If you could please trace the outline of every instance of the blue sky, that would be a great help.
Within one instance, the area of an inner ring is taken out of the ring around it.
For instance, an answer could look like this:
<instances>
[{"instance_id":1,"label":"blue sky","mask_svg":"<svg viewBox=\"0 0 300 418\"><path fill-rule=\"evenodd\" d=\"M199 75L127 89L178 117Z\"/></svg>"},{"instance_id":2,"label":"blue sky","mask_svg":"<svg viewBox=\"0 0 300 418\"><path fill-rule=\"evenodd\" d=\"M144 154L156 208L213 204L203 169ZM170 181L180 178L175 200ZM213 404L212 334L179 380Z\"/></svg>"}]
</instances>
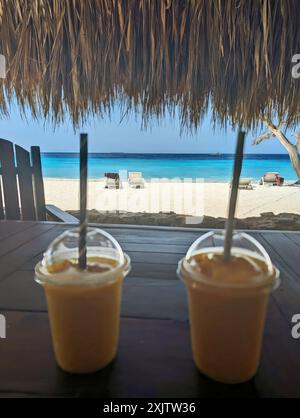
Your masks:
<instances>
[{"instance_id":1,"label":"blue sky","mask_svg":"<svg viewBox=\"0 0 300 418\"><path fill-rule=\"evenodd\" d=\"M154 119L151 127L146 130L141 129L142 122L140 116L131 115L123 119L120 124L122 117L119 107L115 109L110 119L93 118L80 129L74 132L71 122L66 122L54 129L52 124L42 120L34 121L28 112L26 119L21 117L17 106L13 105L8 118L0 119L0 137L7 139L28 149L32 145L39 145L42 152L78 152L78 137L80 132L87 132L89 136L89 152L155 153L234 153L236 132L229 128L225 130L220 128L212 129L209 112L196 134L181 133L178 118L174 119L167 117L159 123ZM275 137L257 146L251 146L254 133L248 132L246 139L245 153L286 153Z\"/></svg>"}]
</instances>

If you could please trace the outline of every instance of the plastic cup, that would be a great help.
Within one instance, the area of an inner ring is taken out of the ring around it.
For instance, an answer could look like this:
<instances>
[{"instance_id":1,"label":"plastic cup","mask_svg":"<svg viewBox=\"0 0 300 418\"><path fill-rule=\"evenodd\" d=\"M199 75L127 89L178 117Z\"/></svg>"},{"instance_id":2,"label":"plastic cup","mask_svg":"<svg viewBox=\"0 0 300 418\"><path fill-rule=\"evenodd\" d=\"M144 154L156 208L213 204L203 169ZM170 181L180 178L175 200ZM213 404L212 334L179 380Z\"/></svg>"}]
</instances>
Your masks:
<instances>
[{"instance_id":1,"label":"plastic cup","mask_svg":"<svg viewBox=\"0 0 300 418\"><path fill-rule=\"evenodd\" d=\"M279 272L272 264L269 256L260 243L246 233L235 233L233 237L231 256L230 262L226 263L223 258L224 235L216 232L209 232L195 241L189 249L185 257L178 264L178 274L183 280L187 288L192 349L194 361L198 369L203 373L214 380L224 383L242 383L248 381L256 374L259 364L269 293L279 286ZM253 275L252 266L255 271Z\"/></svg>"},{"instance_id":2,"label":"plastic cup","mask_svg":"<svg viewBox=\"0 0 300 418\"><path fill-rule=\"evenodd\" d=\"M109 234L97 228L87 228L87 268L83 271L78 268L78 249L79 229L77 228L65 232L53 241L44 255L43 260L36 265L35 272L35 280L44 287L48 308L54 351L58 365L65 371L72 373L91 373L103 368L113 360L117 351L119 332L121 294L123 280L130 270L130 259L122 250L117 241Z\"/></svg>"}]
</instances>

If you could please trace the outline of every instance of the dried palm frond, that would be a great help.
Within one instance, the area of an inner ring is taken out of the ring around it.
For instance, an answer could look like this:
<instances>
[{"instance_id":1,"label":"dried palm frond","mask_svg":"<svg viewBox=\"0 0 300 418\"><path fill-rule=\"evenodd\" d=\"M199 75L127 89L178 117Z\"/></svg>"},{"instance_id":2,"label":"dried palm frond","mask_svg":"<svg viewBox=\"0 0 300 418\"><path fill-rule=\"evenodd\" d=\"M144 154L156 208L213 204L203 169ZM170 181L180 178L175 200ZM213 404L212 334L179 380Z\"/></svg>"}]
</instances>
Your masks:
<instances>
[{"instance_id":1,"label":"dried palm frond","mask_svg":"<svg viewBox=\"0 0 300 418\"><path fill-rule=\"evenodd\" d=\"M116 102L121 103L125 109L142 110L145 124L154 116L159 117L179 107L181 125L190 128L197 127L211 103L214 121L249 127L256 126L264 116L270 118L275 111L279 119L285 118L290 126L300 121L300 79L292 79L292 56L300 51L299 0L47 0L0 0L0 53L5 54L7 65L7 79L0 81L0 111L6 112L9 103L15 96L22 109L29 107L34 115L43 115L59 122L70 115L75 125L93 114L105 115Z\"/></svg>"}]
</instances>

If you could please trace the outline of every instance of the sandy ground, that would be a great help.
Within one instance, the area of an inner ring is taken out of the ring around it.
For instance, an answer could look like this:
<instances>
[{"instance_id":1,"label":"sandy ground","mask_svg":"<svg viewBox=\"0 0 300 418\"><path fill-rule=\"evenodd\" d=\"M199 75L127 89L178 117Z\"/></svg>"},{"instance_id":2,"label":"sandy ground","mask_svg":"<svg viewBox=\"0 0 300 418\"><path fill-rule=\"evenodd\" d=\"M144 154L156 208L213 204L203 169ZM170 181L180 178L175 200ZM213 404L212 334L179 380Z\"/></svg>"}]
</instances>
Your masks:
<instances>
[{"instance_id":1,"label":"sandy ground","mask_svg":"<svg viewBox=\"0 0 300 418\"><path fill-rule=\"evenodd\" d=\"M106 190L104 180L90 180L88 191L89 195L88 202L88 209L95 209L101 211L114 211L118 210L132 212L144 212L148 213L169 212L193 216L204 216L225 217L227 212L227 206L230 188L228 183L201 183L189 182L183 183L166 181L146 182L145 189L132 189L128 187L127 183L123 183L123 188L119 190ZM276 214L286 212L300 214L300 187L291 187L287 186L279 187L254 185L254 190L240 190L237 211L237 218L246 218L252 216L258 216L262 213L269 212ZM45 187L46 203L56 205L64 210L75 210L79 208L79 184L77 180L57 179L49 179L45 178Z\"/></svg>"}]
</instances>

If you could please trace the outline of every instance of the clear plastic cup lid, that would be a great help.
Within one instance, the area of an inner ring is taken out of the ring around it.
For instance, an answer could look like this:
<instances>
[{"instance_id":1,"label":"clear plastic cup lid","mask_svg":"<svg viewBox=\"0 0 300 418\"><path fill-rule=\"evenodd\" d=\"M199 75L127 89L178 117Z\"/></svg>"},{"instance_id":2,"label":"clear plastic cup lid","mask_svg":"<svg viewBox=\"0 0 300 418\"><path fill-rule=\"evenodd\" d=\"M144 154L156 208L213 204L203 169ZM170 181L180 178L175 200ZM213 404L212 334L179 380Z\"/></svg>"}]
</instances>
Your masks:
<instances>
[{"instance_id":1,"label":"clear plastic cup lid","mask_svg":"<svg viewBox=\"0 0 300 418\"><path fill-rule=\"evenodd\" d=\"M277 288L279 284L279 271L274 267L268 254L262 245L254 237L242 232L235 232L232 237L231 258L229 263L225 263L223 257L225 233L216 231L218 232L208 232L197 239L190 247L187 252L185 257L179 263L178 277L192 277L197 281L205 282L211 284L216 285L241 287L251 285L259 286L268 283L273 285L273 289Z\"/></svg>"},{"instance_id":2,"label":"clear plastic cup lid","mask_svg":"<svg viewBox=\"0 0 300 418\"><path fill-rule=\"evenodd\" d=\"M94 273L98 273L105 272L125 265L125 257L121 247L115 238L108 233L98 228L93 228L89 227L86 234L87 262L87 272ZM77 270L79 267L79 228L75 228L70 230L65 231L52 242L44 254L39 270L45 274L58 273L62 273L70 267Z\"/></svg>"},{"instance_id":3,"label":"clear plastic cup lid","mask_svg":"<svg viewBox=\"0 0 300 418\"><path fill-rule=\"evenodd\" d=\"M234 232L232 239L232 244L231 251L232 255L246 255L255 257L265 262L268 271L272 272L274 269L270 257L262 245L253 237L243 232ZM185 257L187 262L191 262L193 256L199 253L222 253L224 249L225 233L223 232L213 232L213 231L205 234L198 238L189 248Z\"/></svg>"}]
</instances>

